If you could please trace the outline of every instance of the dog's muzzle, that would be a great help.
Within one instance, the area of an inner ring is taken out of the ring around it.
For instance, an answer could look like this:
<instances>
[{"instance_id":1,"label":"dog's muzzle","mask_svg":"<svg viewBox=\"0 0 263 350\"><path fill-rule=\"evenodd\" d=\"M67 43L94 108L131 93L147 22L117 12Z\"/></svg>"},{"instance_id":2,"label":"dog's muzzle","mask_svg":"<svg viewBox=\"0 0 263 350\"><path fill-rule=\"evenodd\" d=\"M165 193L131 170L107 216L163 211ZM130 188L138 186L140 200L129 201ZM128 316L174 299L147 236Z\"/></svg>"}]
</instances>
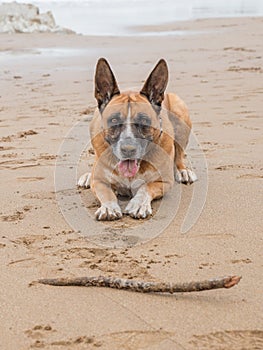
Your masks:
<instances>
[{"instance_id":1,"label":"dog's muzzle","mask_svg":"<svg viewBox=\"0 0 263 350\"><path fill-rule=\"evenodd\" d=\"M129 144L124 144L120 146L120 150L123 157L123 158L132 159L136 156L137 149L135 145L131 144L127 143Z\"/></svg>"},{"instance_id":2,"label":"dog's muzzle","mask_svg":"<svg viewBox=\"0 0 263 350\"><path fill-rule=\"evenodd\" d=\"M132 139L127 138L122 141L122 142L120 146L121 159L119 163L118 164L119 172L120 172L122 176L130 178L135 176L139 169L138 162L136 158L138 145L134 143Z\"/></svg>"}]
</instances>

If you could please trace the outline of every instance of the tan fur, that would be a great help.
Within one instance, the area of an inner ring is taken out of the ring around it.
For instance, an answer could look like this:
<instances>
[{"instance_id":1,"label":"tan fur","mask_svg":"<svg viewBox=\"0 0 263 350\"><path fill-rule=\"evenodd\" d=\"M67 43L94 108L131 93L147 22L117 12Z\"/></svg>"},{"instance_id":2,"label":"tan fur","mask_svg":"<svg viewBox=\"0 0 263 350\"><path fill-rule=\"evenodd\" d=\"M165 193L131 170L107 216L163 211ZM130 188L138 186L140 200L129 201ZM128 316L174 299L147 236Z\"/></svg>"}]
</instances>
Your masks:
<instances>
[{"instance_id":1,"label":"tan fur","mask_svg":"<svg viewBox=\"0 0 263 350\"><path fill-rule=\"evenodd\" d=\"M184 163L184 159L185 155L184 150L186 147L188 142L189 136L192 126L192 122L191 122L187 106L176 94L172 93L167 93L163 102L164 108L169 111L169 118L173 126L174 131L175 147L175 162L177 169L181 170L186 168Z\"/></svg>"}]
</instances>

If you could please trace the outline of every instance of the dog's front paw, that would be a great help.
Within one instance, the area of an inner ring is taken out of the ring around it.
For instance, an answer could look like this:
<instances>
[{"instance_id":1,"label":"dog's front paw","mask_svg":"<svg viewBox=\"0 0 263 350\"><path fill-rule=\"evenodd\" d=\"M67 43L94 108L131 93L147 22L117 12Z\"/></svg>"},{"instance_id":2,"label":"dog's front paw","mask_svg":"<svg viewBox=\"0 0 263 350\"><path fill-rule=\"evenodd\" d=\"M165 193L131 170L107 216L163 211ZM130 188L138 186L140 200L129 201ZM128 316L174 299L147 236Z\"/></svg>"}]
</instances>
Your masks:
<instances>
[{"instance_id":1,"label":"dog's front paw","mask_svg":"<svg viewBox=\"0 0 263 350\"><path fill-rule=\"evenodd\" d=\"M150 196L147 193L143 198L140 196L132 198L125 209L125 214L127 214L134 218L139 219L143 219L151 215L152 215L151 200Z\"/></svg>"},{"instance_id":2,"label":"dog's front paw","mask_svg":"<svg viewBox=\"0 0 263 350\"><path fill-rule=\"evenodd\" d=\"M196 180L197 182L197 177L195 173L191 170L187 168L183 169L179 169L181 170L175 169L175 179L178 183L182 183L186 185L194 183Z\"/></svg>"},{"instance_id":3,"label":"dog's front paw","mask_svg":"<svg viewBox=\"0 0 263 350\"><path fill-rule=\"evenodd\" d=\"M119 219L123 216L122 215L121 209L117 203L112 201L113 202L109 202L102 204L100 208L96 211L95 215L97 220L102 221L110 221Z\"/></svg>"},{"instance_id":4,"label":"dog's front paw","mask_svg":"<svg viewBox=\"0 0 263 350\"><path fill-rule=\"evenodd\" d=\"M78 183L78 187L86 188L90 188L91 174L92 173L86 173L84 174L79 178Z\"/></svg>"}]
</instances>

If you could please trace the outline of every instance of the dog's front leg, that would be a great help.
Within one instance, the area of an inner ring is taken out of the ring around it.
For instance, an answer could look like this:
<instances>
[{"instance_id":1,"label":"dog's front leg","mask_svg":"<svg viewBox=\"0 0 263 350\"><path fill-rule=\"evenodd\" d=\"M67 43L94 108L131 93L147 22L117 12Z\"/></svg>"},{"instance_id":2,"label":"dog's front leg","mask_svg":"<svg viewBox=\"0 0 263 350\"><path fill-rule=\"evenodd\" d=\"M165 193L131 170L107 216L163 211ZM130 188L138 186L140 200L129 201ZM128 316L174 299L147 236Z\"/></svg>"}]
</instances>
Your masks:
<instances>
[{"instance_id":1,"label":"dog's front leg","mask_svg":"<svg viewBox=\"0 0 263 350\"><path fill-rule=\"evenodd\" d=\"M139 219L143 219L151 215L152 215L152 210L151 203L153 199L157 199L162 197L171 187L170 183L166 183L159 181L149 183L140 187L135 195L130 201L125 209L125 214L127 214L134 218Z\"/></svg>"},{"instance_id":2,"label":"dog's front leg","mask_svg":"<svg viewBox=\"0 0 263 350\"><path fill-rule=\"evenodd\" d=\"M96 196L100 202L101 204L100 208L96 211L95 215L97 220L101 221L112 220L116 220L121 218L122 216L121 208L119 206L117 200L117 198L112 189L108 184L98 181L94 181L91 187Z\"/></svg>"}]
</instances>

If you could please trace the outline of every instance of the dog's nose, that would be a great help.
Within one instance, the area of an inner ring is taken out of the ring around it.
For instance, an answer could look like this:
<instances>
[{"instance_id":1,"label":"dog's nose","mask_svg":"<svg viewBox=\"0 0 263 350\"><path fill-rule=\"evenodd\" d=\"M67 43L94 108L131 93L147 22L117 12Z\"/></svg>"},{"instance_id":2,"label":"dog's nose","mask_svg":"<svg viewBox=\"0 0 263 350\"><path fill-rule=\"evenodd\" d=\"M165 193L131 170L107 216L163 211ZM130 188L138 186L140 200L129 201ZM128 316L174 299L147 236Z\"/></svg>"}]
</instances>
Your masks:
<instances>
[{"instance_id":1,"label":"dog's nose","mask_svg":"<svg viewBox=\"0 0 263 350\"><path fill-rule=\"evenodd\" d=\"M133 158L135 156L136 152L136 147L133 145L129 144L125 144L121 146L120 149L124 157L131 158Z\"/></svg>"}]
</instances>

